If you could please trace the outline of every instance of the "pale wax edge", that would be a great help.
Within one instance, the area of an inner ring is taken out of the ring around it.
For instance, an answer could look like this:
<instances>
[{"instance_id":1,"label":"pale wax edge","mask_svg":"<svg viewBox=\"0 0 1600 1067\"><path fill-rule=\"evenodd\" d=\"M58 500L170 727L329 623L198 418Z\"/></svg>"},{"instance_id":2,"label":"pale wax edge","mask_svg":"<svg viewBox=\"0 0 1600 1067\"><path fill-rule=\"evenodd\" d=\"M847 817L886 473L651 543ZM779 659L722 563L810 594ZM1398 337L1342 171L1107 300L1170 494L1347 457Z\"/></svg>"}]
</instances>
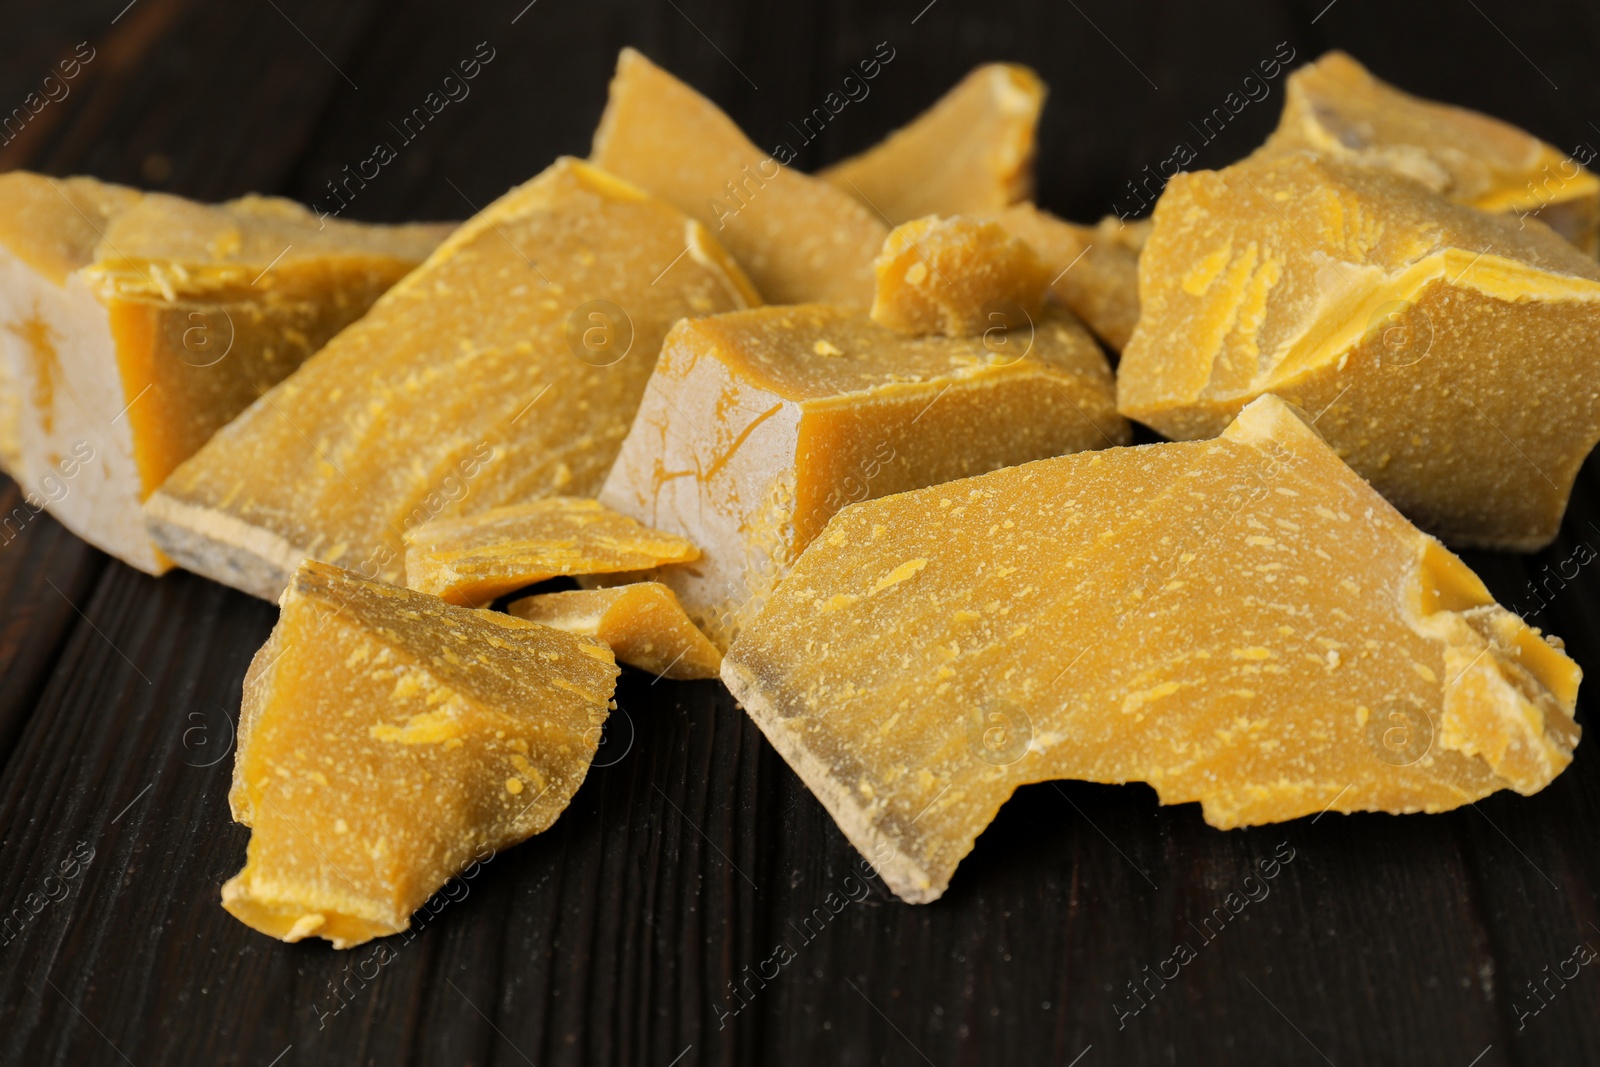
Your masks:
<instances>
[{"instance_id":1,"label":"pale wax edge","mask_svg":"<svg viewBox=\"0 0 1600 1067\"><path fill-rule=\"evenodd\" d=\"M794 732L786 727L764 696L760 694L753 676L728 656L724 656L721 679L750 718L828 812L847 839L870 864L896 896L908 904L930 903L940 898L948 885L948 878L938 879L909 857L879 829L855 801L849 790L832 776L825 763L815 757ZM873 857L886 847L893 855L880 864Z\"/></svg>"},{"instance_id":2,"label":"pale wax edge","mask_svg":"<svg viewBox=\"0 0 1600 1067\"><path fill-rule=\"evenodd\" d=\"M311 555L272 531L215 509L182 502L158 490L145 503L146 526L153 542L180 567L256 597L276 603L300 562Z\"/></svg>"}]
</instances>

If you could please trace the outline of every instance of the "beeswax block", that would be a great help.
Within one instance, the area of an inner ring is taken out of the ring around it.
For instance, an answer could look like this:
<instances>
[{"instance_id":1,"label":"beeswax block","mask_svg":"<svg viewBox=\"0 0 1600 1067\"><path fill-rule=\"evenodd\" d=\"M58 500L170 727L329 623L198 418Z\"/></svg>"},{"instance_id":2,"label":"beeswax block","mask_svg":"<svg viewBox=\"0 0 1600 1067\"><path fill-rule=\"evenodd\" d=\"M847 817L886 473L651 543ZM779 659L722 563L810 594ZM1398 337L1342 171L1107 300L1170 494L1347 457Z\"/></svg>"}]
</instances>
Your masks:
<instances>
[{"instance_id":1,"label":"beeswax block","mask_svg":"<svg viewBox=\"0 0 1600 1067\"><path fill-rule=\"evenodd\" d=\"M745 277L703 226L668 205L586 163L564 158L463 225L423 266L182 466L147 504L153 536L180 565L264 598L275 598L302 557L317 558L383 581L403 582L404 532L424 523L552 495L590 496L597 491L627 431L668 326L676 319L760 303Z\"/></svg>"},{"instance_id":2,"label":"beeswax block","mask_svg":"<svg viewBox=\"0 0 1600 1067\"><path fill-rule=\"evenodd\" d=\"M720 108L633 50L623 49L591 153L591 161L650 192L704 223L738 260L765 299L773 303L828 302L867 307L872 297L872 261L889 229L872 210L823 181L788 169L789 153L780 149L772 156L753 145Z\"/></svg>"},{"instance_id":3,"label":"beeswax block","mask_svg":"<svg viewBox=\"0 0 1600 1067\"><path fill-rule=\"evenodd\" d=\"M1567 766L1580 732L1572 717L1581 671L1549 640L1500 607L1460 559L1411 525L1341 461L1290 407L1271 395L1257 399L1219 439L1080 453L847 507L834 518L726 655L722 676L748 713L898 896L913 903L937 899L977 837L1018 785L1053 779L1150 783L1164 805L1199 801L1207 823L1224 829L1334 811L1439 812L1505 789L1535 793Z\"/></svg>"},{"instance_id":4,"label":"beeswax block","mask_svg":"<svg viewBox=\"0 0 1600 1067\"><path fill-rule=\"evenodd\" d=\"M994 325L1007 330L1038 315L1049 279L1046 267L1030 247L997 223L959 216L948 218L934 216L903 224L892 231L875 263L876 287L871 316L875 322L906 334L936 333L957 337L981 334Z\"/></svg>"},{"instance_id":5,"label":"beeswax block","mask_svg":"<svg viewBox=\"0 0 1600 1067\"><path fill-rule=\"evenodd\" d=\"M222 904L236 919L286 942L321 936L340 949L407 928L411 914L462 868L550 827L581 784L596 750L619 671L608 648L596 641L498 613L453 607L432 596L369 581L333 567L307 560L282 597L280 620L247 671L229 803L234 819L252 828L245 868L222 887Z\"/></svg>"},{"instance_id":6,"label":"beeswax block","mask_svg":"<svg viewBox=\"0 0 1600 1067\"><path fill-rule=\"evenodd\" d=\"M252 196L214 206L78 178L59 179L23 172L0 175L0 368L0 455L7 469L77 535L145 572L160 573L170 565L146 536L139 505L169 473L229 420L289 373L429 254L450 228L436 225L377 226L323 219L289 201Z\"/></svg>"},{"instance_id":7,"label":"beeswax block","mask_svg":"<svg viewBox=\"0 0 1600 1067\"><path fill-rule=\"evenodd\" d=\"M405 562L407 586L460 605L483 606L504 593L558 576L622 572L696 559L700 551L685 539L650 529L587 498L554 497L526 504L501 507L464 518L434 521L409 532Z\"/></svg>"},{"instance_id":8,"label":"beeswax block","mask_svg":"<svg viewBox=\"0 0 1600 1067\"><path fill-rule=\"evenodd\" d=\"M1111 374L1099 349L1075 320L1052 312L1026 331L976 338L908 337L880 327L861 313L817 304L739 312L680 323L669 336L646 398L599 499L650 526L685 536L704 553L698 561L661 568L650 575L671 587L694 622L723 649L832 515L850 501L890 494L1045 456L1127 442L1128 426L1113 413Z\"/></svg>"},{"instance_id":9,"label":"beeswax block","mask_svg":"<svg viewBox=\"0 0 1600 1067\"><path fill-rule=\"evenodd\" d=\"M1173 438L1214 437L1246 403L1270 390L1314 413L1318 430L1342 457L1413 521L1453 544L1534 550L1556 535L1575 474L1600 434L1600 265L1544 228L1448 202L1411 181L1380 170L1297 154L1174 177L1156 208L1154 231L1139 259L1142 316L1119 366L1119 410Z\"/></svg>"},{"instance_id":10,"label":"beeswax block","mask_svg":"<svg viewBox=\"0 0 1600 1067\"><path fill-rule=\"evenodd\" d=\"M670 679L703 679L719 677L722 654L690 620L670 588L658 582L638 582L611 587L534 595L510 603L508 611L518 617L603 641L611 648L618 661Z\"/></svg>"},{"instance_id":11,"label":"beeswax block","mask_svg":"<svg viewBox=\"0 0 1600 1067\"><path fill-rule=\"evenodd\" d=\"M1579 161L1514 126L1477 112L1411 96L1377 78L1346 53L1333 50L1289 76L1280 124L1257 154L1271 156L1307 149L1334 159L1381 168L1414 179L1449 199L1490 211L1537 218L1593 256L1600 245L1600 179L1582 165L1592 161L1592 149Z\"/></svg>"},{"instance_id":12,"label":"beeswax block","mask_svg":"<svg viewBox=\"0 0 1600 1067\"><path fill-rule=\"evenodd\" d=\"M1032 70L1022 65L994 63L975 68L923 114L870 149L822 170L818 176L865 202L895 225L931 214L975 214L993 212L1032 195L1036 131L1047 88Z\"/></svg>"},{"instance_id":13,"label":"beeswax block","mask_svg":"<svg viewBox=\"0 0 1600 1067\"><path fill-rule=\"evenodd\" d=\"M1138 258L1150 227L1147 220L1128 222L1109 216L1093 227L1065 222L1029 203L1018 204L992 217L1005 228L1028 244L1047 266L1052 295L1079 315L1096 335L1114 351L1121 352L1139 319Z\"/></svg>"}]
</instances>

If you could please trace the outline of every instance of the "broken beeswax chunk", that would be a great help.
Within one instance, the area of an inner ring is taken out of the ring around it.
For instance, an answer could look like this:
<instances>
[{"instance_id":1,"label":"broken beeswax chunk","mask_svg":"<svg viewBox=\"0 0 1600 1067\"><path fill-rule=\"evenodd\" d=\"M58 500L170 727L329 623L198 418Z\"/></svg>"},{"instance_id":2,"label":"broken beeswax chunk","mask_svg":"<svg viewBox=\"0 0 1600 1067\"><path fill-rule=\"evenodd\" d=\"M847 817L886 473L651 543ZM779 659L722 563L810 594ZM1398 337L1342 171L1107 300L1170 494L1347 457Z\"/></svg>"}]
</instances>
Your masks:
<instances>
[{"instance_id":1,"label":"broken beeswax chunk","mask_svg":"<svg viewBox=\"0 0 1600 1067\"><path fill-rule=\"evenodd\" d=\"M896 225L926 215L992 212L1032 195L1036 131L1047 88L1032 70L1022 65L995 63L975 68L928 110L869 150L824 169L818 176L860 199Z\"/></svg>"},{"instance_id":2,"label":"broken beeswax chunk","mask_svg":"<svg viewBox=\"0 0 1600 1067\"><path fill-rule=\"evenodd\" d=\"M1065 222L1029 203L1014 206L991 217L1024 242L1047 264L1051 294L1079 315L1099 338L1116 352L1124 348L1139 318L1138 257L1150 228L1147 221L1126 222L1110 215L1093 228Z\"/></svg>"},{"instance_id":3,"label":"broken beeswax chunk","mask_svg":"<svg viewBox=\"0 0 1600 1067\"><path fill-rule=\"evenodd\" d=\"M677 319L760 303L741 272L703 226L664 203L586 163L564 158L463 225L427 262L287 380L217 436L168 480L146 507L154 537L180 565L264 598L275 598L302 557L313 557L398 585L404 579L404 532L423 523L557 494L588 496L597 491L630 425L668 325Z\"/></svg>"},{"instance_id":4,"label":"broken beeswax chunk","mask_svg":"<svg viewBox=\"0 0 1600 1067\"><path fill-rule=\"evenodd\" d=\"M639 570L667 563L685 562L699 558L699 550L684 538L650 529L587 498L554 497L529 503L501 507L467 517L435 521L416 528L408 534L405 564L407 586L460 605L483 606L504 593L558 576L597 574Z\"/></svg>"},{"instance_id":5,"label":"broken beeswax chunk","mask_svg":"<svg viewBox=\"0 0 1600 1067\"><path fill-rule=\"evenodd\" d=\"M507 610L517 617L597 639L610 646L618 661L673 680L718 678L722 654L690 620L670 588L658 582L637 582L606 588L540 594L513 601Z\"/></svg>"},{"instance_id":6,"label":"broken beeswax chunk","mask_svg":"<svg viewBox=\"0 0 1600 1067\"><path fill-rule=\"evenodd\" d=\"M701 548L701 560L659 568L650 575L670 586L696 624L724 649L834 512L853 500L882 496L1045 456L1127 442L1128 426L1111 409L1112 377L1103 355L1082 327L1062 312L1050 312L1029 327L978 338L908 337L883 328L859 312L814 304L732 313L679 323L665 342L652 385L599 499L655 528L682 534Z\"/></svg>"},{"instance_id":7,"label":"broken beeswax chunk","mask_svg":"<svg viewBox=\"0 0 1600 1067\"><path fill-rule=\"evenodd\" d=\"M1534 793L1567 766L1580 732L1573 718L1579 667L1499 605L1461 561L1394 511L1284 403L1270 395L1251 404L1219 440L1117 449L1052 459L846 508L827 526L726 656L722 674L734 695L897 895L914 903L938 898L961 859L1018 785L1053 779L1150 783L1164 805L1200 801L1206 821L1219 829L1273 822L1325 811L1443 812L1505 788Z\"/></svg>"},{"instance_id":8,"label":"broken beeswax chunk","mask_svg":"<svg viewBox=\"0 0 1600 1067\"><path fill-rule=\"evenodd\" d=\"M1512 125L1474 111L1414 97L1378 79L1347 54L1335 50L1296 71L1287 81L1284 107L1278 127L1256 154L1274 156L1305 149L1332 158L1392 171L1421 182L1446 198L1489 211L1536 217L1592 255L1600 244L1600 179L1554 147Z\"/></svg>"},{"instance_id":9,"label":"broken beeswax chunk","mask_svg":"<svg viewBox=\"0 0 1600 1067\"><path fill-rule=\"evenodd\" d=\"M903 333L966 336L980 334L998 323L1005 330L1038 315L1049 279L1048 270L1031 248L997 223L964 217L941 218L934 216L902 224L892 231L875 263L876 285L871 317L875 322Z\"/></svg>"},{"instance_id":10,"label":"broken beeswax chunk","mask_svg":"<svg viewBox=\"0 0 1600 1067\"><path fill-rule=\"evenodd\" d=\"M595 135L591 159L596 164L632 182L706 224L745 269L765 299L773 303L828 302L867 307L872 295L872 261L888 230L874 211L824 182L788 169L794 151L781 148L769 155L750 142L727 115L708 100L628 47L620 55L607 106Z\"/></svg>"},{"instance_id":11,"label":"broken beeswax chunk","mask_svg":"<svg viewBox=\"0 0 1600 1067\"><path fill-rule=\"evenodd\" d=\"M1454 544L1534 550L1555 536L1578 468L1600 435L1600 392L1595 387L1600 351L1600 265L1545 229L1449 202L1389 172L1299 154L1173 177L1156 209L1154 231L1139 260L1142 316L1119 366L1119 409L1172 438L1214 437L1251 400L1269 390L1316 414L1317 429L1349 464L1418 525Z\"/></svg>"},{"instance_id":12,"label":"broken beeswax chunk","mask_svg":"<svg viewBox=\"0 0 1600 1067\"><path fill-rule=\"evenodd\" d=\"M342 948L407 929L410 915L449 879L468 866L550 827L581 785L595 753L619 671L608 648L596 641L501 614L449 606L434 597L363 579L333 567L307 560L285 591L277 624L246 675L230 801L234 819L252 828L245 867L222 887L222 906L249 927L288 942L316 935Z\"/></svg>"},{"instance_id":13,"label":"broken beeswax chunk","mask_svg":"<svg viewBox=\"0 0 1600 1067\"><path fill-rule=\"evenodd\" d=\"M151 490L224 424L289 373L430 253L451 227L433 225L377 226L326 219L288 201L252 196L214 206L105 184L86 178L56 179L24 172L0 174L0 393L0 456L20 483L37 494L64 525L92 544L149 573L160 573L170 566L147 538L139 508Z\"/></svg>"}]
</instances>

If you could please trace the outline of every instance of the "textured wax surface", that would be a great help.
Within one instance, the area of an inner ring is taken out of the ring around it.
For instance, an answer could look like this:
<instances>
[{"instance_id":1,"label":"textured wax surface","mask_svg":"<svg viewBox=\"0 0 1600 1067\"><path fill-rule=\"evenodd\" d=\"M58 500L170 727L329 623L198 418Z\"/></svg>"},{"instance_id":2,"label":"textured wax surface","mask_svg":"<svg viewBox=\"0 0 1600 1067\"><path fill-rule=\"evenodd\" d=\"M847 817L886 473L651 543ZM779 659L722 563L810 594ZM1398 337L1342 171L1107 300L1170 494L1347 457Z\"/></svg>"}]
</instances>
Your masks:
<instances>
[{"instance_id":1,"label":"textured wax surface","mask_svg":"<svg viewBox=\"0 0 1600 1067\"><path fill-rule=\"evenodd\" d=\"M157 539L185 566L263 597L275 596L300 558L311 556L396 583L403 579L403 533L422 523L556 494L587 495L597 490L632 420L667 327L676 319L760 303L747 281L705 229L666 204L584 163L562 159L463 226L434 256L286 382L275 389L175 473L150 504Z\"/></svg>"},{"instance_id":2,"label":"textured wax surface","mask_svg":"<svg viewBox=\"0 0 1600 1067\"><path fill-rule=\"evenodd\" d=\"M1017 785L1056 778L1150 783L1165 804L1199 801L1208 823L1223 828L1289 819L1323 810L1444 811L1507 787L1534 793L1568 765L1579 731L1573 719L1579 668L1491 599L1472 571L1387 505L1275 396L1257 400L1219 440L1109 450L1046 460L846 508L814 542L724 658L723 680L864 855L874 857L894 891L911 902L939 897L960 860Z\"/></svg>"},{"instance_id":3,"label":"textured wax surface","mask_svg":"<svg viewBox=\"0 0 1600 1067\"><path fill-rule=\"evenodd\" d=\"M1030 246L995 222L962 216L931 216L902 224L891 232L874 264L876 283L871 318L879 324L903 333L972 336L985 334L994 326L1002 332L1024 326L1038 315L1052 274Z\"/></svg>"},{"instance_id":4,"label":"textured wax surface","mask_svg":"<svg viewBox=\"0 0 1600 1067\"><path fill-rule=\"evenodd\" d=\"M506 610L518 617L600 640L610 647L618 661L670 679L686 680L718 677L723 655L690 620L670 588L658 582L637 582L605 588L534 595L512 602Z\"/></svg>"},{"instance_id":5,"label":"textured wax surface","mask_svg":"<svg viewBox=\"0 0 1600 1067\"><path fill-rule=\"evenodd\" d=\"M1118 399L1121 412L1180 440L1214 436L1252 399L1270 390L1303 407L1340 456L1417 524L1455 544L1537 549L1556 534L1576 472L1600 433L1600 264L1542 226L1458 205L1403 177L1300 153L1175 177L1156 208L1154 230L1139 259L1142 316L1118 368Z\"/></svg>"},{"instance_id":6,"label":"textured wax surface","mask_svg":"<svg viewBox=\"0 0 1600 1067\"><path fill-rule=\"evenodd\" d=\"M888 230L876 212L826 183L794 171L750 142L732 121L711 102L630 48L622 51L591 154L591 160L704 222L740 263L767 301L778 303L821 301L866 307L872 292L871 264Z\"/></svg>"},{"instance_id":7,"label":"textured wax surface","mask_svg":"<svg viewBox=\"0 0 1600 1067\"><path fill-rule=\"evenodd\" d=\"M0 174L0 242L55 285L63 285L69 273L93 263L97 248L111 219L138 204L146 194L131 188L86 177L51 178L22 170Z\"/></svg>"},{"instance_id":8,"label":"textured wax surface","mask_svg":"<svg viewBox=\"0 0 1600 1067\"><path fill-rule=\"evenodd\" d=\"M845 504L1048 456L1127 442L1128 425L1113 413L1113 382L1103 354L1070 313L1053 310L1030 328L973 338L909 337L881 327L859 312L818 305L758 309L680 323L668 337L647 397L601 494L602 502L653 527L682 534L702 549L702 559L651 573L672 588L695 623L724 648L822 525Z\"/></svg>"},{"instance_id":9,"label":"textured wax surface","mask_svg":"<svg viewBox=\"0 0 1600 1067\"><path fill-rule=\"evenodd\" d=\"M434 521L412 530L407 536L406 585L456 604L483 606L504 593L558 576L599 574L635 570L696 559L700 551L686 539L651 529L588 498L554 497L526 504L506 506L463 518Z\"/></svg>"},{"instance_id":10,"label":"textured wax surface","mask_svg":"<svg viewBox=\"0 0 1600 1067\"><path fill-rule=\"evenodd\" d=\"M462 868L549 827L582 783L596 749L618 672L609 649L599 642L500 614L448 606L435 597L368 581L322 563L306 561L284 594L280 620L246 676L230 802L235 819L252 828L245 868L223 887L223 905L243 922L284 941L320 935L342 948L407 928L411 913Z\"/></svg>"},{"instance_id":11,"label":"textured wax surface","mask_svg":"<svg viewBox=\"0 0 1600 1067\"><path fill-rule=\"evenodd\" d=\"M93 487L62 503L58 515L76 532L134 565L159 574L166 562L155 555L136 520L139 503L213 433L293 370L428 255L451 227L438 225L380 226L323 219L291 201L253 196L214 206L79 178L60 180L20 171L0 176L0 390L0 455L24 483L39 489L80 445L101 457Z\"/></svg>"},{"instance_id":12,"label":"textured wax surface","mask_svg":"<svg viewBox=\"0 0 1600 1067\"><path fill-rule=\"evenodd\" d=\"M1126 222L1109 216L1094 228L1065 222L1027 202L995 214L993 218L1030 245L1049 267L1051 294L1078 314L1102 341L1119 353L1125 346L1139 318L1138 257L1150 228L1149 220Z\"/></svg>"},{"instance_id":13,"label":"textured wax surface","mask_svg":"<svg viewBox=\"0 0 1600 1067\"><path fill-rule=\"evenodd\" d=\"M1552 146L1510 124L1470 110L1411 96L1376 78L1351 56L1335 50L1294 72L1287 81L1285 102L1279 125L1255 156L1275 156L1306 149L1329 157L1391 171L1420 182L1447 198L1486 210L1536 216L1593 256L1600 244L1600 179Z\"/></svg>"},{"instance_id":14,"label":"textured wax surface","mask_svg":"<svg viewBox=\"0 0 1600 1067\"><path fill-rule=\"evenodd\" d=\"M861 200L894 225L932 214L967 214L995 211L1032 195L1036 130L1047 87L1031 69L1020 65L995 63L976 67L925 112L866 151L824 169L818 176Z\"/></svg>"}]
</instances>

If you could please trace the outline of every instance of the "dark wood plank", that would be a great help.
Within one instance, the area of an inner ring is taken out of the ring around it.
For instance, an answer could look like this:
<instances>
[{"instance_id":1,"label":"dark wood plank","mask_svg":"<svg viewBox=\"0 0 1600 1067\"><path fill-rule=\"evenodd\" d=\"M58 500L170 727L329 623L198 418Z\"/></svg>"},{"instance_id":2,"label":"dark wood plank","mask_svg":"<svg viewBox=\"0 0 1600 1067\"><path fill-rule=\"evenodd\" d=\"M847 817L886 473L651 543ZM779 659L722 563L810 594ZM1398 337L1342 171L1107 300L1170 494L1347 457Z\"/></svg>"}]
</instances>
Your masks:
<instances>
[{"instance_id":1,"label":"dark wood plank","mask_svg":"<svg viewBox=\"0 0 1600 1067\"><path fill-rule=\"evenodd\" d=\"M717 685L624 676L603 759L555 827L443 891L418 916L414 933L339 954L319 944L281 946L242 927L217 907L219 885L242 864L247 832L228 821L225 796L240 678L275 609L183 574L152 580L104 558L41 517L0 550L0 907L27 913L0 937L0 1061L22 1063L457 1064L1277 1063L1542 1064L1600 1061L1600 974L1588 967L1532 1016L1530 991L1583 940L1600 948L1599 773L1587 751L1547 790L1437 817L1336 816L1225 834L1204 827L1195 808L1159 809L1149 789L1049 783L1020 790L963 865L944 901L912 909L883 892L819 806ZM1285 41L1302 57L1344 46L1406 88L1499 113L1566 147L1600 136L1600 80L1591 71L1600 28L1580 5L1402 7L1349 0L1229 5L918 1L752 7L711 0L474 6L136 0L38 10L7 0L0 93L23 94L80 39L99 49L80 82L0 155L0 165L81 172L214 198L256 189L317 201L330 178L357 162L483 41L496 57L350 205L355 219L459 218L563 153L585 153L618 46L633 43L723 102L761 144L778 139L881 41L896 49L865 100L848 106L806 152L813 164L856 150L907 119L978 61L1009 58L1034 65L1052 86L1040 158L1040 199L1086 220L1126 205L1126 187ZM1565 639L1581 665L1600 667L1600 575L1575 554L1600 547L1600 464L1590 463L1558 543L1537 556L1470 555L1497 596ZM1276 119L1282 79L1199 154L1198 165L1221 165L1252 147ZM1235 919L1204 928L1220 901L1289 848L1294 856ZM1147 975L1186 941L1196 958L1163 986ZM88 849L94 858L63 882L48 875Z\"/></svg>"},{"instance_id":2,"label":"dark wood plank","mask_svg":"<svg viewBox=\"0 0 1600 1067\"><path fill-rule=\"evenodd\" d=\"M53 668L60 649L81 620L73 604L82 599L105 566L105 557L67 532L42 508L46 501L28 497L12 482L0 475L0 603L6 606L0 621L0 715L0 769L5 766L14 743Z\"/></svg>"}]
</instances>

